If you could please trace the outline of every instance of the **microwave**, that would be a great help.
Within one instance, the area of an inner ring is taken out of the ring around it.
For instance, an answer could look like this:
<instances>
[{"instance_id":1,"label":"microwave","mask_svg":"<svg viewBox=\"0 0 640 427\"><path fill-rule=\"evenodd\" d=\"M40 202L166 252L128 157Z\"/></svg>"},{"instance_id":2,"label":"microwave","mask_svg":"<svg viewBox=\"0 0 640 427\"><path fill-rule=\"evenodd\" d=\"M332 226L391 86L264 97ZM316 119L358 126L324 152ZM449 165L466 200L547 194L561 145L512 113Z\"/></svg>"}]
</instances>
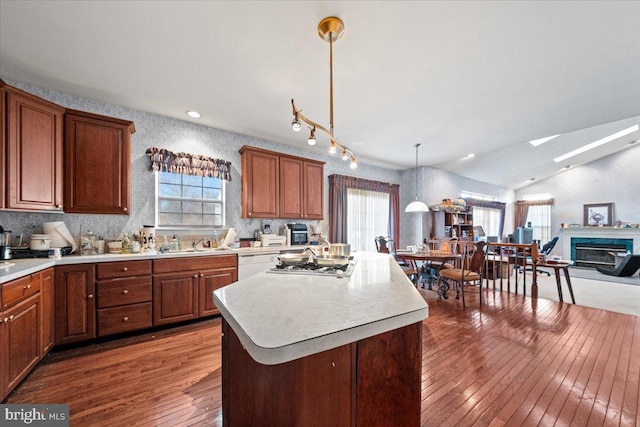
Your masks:
<instances>
[{"instance_id":1,"label":"microwave","mask_svg":"<svg viewBox=\"0 0 640 427\"><path fill-rule=\"evenodd\" d=\"M308 243L308 230L307 225L303 224L295 223L291 223L286 225L289 230L291 238L290 239L290 245L304 245Z\"/></svg>"}]
</instances>

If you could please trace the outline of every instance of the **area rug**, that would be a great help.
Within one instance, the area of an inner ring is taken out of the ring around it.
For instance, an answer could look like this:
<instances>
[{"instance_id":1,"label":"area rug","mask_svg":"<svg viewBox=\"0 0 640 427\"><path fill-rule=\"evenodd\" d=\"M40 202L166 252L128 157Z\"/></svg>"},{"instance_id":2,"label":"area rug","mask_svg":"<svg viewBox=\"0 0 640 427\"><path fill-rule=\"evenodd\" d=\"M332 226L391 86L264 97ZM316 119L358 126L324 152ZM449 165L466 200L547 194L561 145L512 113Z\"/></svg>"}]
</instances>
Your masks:
<instances>
[{"instance_id":1,"label":"area rug","mask_svg":"<svg viewBox=\"0 0 640 427\"><path fill-rule=\"evenodd\" d=\"M637 273L630 277L617 277L604 274L600 273L596 269L575 267L570 267L569 272L571 277L591 280L602 281L626 284L640 286L640 278ZM541 267L540 270L544 270ZM553 272L551 271L551 272L553 276Z\"/></svg>"}]
</instances>

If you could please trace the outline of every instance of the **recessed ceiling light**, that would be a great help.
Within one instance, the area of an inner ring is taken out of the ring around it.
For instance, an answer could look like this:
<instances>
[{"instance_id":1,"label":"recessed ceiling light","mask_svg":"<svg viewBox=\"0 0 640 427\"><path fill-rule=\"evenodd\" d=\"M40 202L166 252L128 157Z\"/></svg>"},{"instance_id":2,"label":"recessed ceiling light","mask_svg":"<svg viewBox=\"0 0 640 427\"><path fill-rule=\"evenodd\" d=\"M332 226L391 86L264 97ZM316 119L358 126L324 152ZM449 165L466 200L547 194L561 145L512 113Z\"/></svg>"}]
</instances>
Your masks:
<instances>
[{"instance_id":1,"label":"recessed ceiling light","mask_svg":"<svg viewBox=\"0 0 640 427\"><path fill-rule=\"evenodd\" d=\"M529 141L529 143L535 147L536 147L557 137L561 135L562 134L558 134L556 135Z\"/></svg>"},{"instance_id":2,"label":"recessed ceiling light","mask_svg":"<svg viewBox=\"0 0 640 427\"><path fill-rule=\"evenodd\" d=\"M557 163L600 146L619 138L639 130L640 128L637 124L633 126L628 128L593 142L556 158L552 159Z\"/></svg>"},{"instance_id":3,"label":"recessed ceiling light","mask_svg":"<svg viewBox=\"0 0 640 427\"><path fill-rule=\"evenodd\" d=\"M197 111L191 110L189 110L185 113L189 116L193 118L199 118L202 116Z\"/></svg>"}]
</instances>

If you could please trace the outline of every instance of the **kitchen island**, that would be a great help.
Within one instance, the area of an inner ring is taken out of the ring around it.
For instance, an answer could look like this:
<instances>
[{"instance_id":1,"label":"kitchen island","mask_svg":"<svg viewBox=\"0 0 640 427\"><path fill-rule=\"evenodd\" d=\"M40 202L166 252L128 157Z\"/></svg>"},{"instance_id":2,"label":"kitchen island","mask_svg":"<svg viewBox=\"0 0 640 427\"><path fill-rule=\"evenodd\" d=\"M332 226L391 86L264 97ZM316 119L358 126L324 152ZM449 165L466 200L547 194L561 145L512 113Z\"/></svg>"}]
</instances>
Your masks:
<instances>
[{"instance_id":1,"label":"kitchen island","mask_svg":"<svg viewBox=\"0 0 640 427\"><path fill-rule=\"evenodd\" d=\"M428 316L428 306L393 258L386 254L360 253L355 256L355 267L350 277L325 277L291 274L261 273L214 291L214 300L223 317L223 421L225 426L246 425L389 425L418 426L420 421L421 359L421 341L422 321Z\"/></svg>"}]
</instances>

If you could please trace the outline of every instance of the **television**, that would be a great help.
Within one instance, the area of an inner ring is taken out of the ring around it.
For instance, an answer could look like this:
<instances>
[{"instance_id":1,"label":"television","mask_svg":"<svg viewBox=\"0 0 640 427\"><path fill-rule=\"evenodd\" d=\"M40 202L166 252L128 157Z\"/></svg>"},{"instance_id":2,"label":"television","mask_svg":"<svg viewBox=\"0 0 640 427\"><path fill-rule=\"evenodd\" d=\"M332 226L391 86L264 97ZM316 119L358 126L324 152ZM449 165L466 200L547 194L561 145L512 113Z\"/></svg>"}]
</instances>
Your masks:
<instances>
[{"instance_id":1,"label":"television","mask_svg":"<svg viewBox=\"0 0 640 427\"><path fill-rule=\"evenodd\" d=\"M512 243L521 244L531 244L533 240L533 229L526 227L517 227L512 236Z\"/></svg>"}]
</instances>

